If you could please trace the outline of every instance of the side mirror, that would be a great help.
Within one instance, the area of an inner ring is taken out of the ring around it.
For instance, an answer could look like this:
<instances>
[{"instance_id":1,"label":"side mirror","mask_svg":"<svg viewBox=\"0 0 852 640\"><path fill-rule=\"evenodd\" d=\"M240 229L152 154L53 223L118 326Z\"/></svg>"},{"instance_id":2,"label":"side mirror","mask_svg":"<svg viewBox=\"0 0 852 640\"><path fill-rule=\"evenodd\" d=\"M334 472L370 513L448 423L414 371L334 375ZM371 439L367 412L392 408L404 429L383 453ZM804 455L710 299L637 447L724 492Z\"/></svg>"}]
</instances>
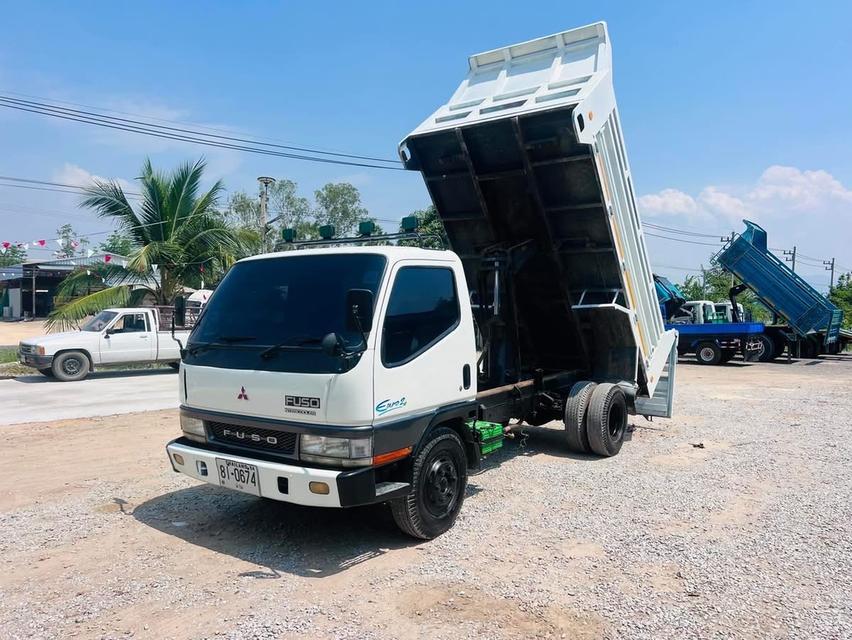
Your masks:
<instances>
[{"instance_id":1,"label":"side mirror","mask_svg":"<svg viewBox=\"0 0 852 640\"><path fill-rule=\"evenodd\" d=\"M174 305L174 322L176 326L184 327L186 323L186 298L181 295L175 296Z\"/></svg>"},{"instance_id":2,"label":"side mirror","mask_svg":"<svg viewBox=\"0 0 852 640\"><path fill-rule=\"evenodd\" d=\"M114 334L117 331L113 328L110 328L105 331L105 336L108 337Z\"/></svg>"},{"instance_id":3,"label":"side mirror","mask_svg":"<svg viewBox=\"0 0 852 640\"><path fill-rule=\"evenodd\" d=\"M347 291L345 298L345 315L346 329L349 331L358 332L362 329L367 333L372 327L374 300L374 295L370 290L364 289L351 289ZM360 327L357 325L360 320Z\"/></svg>"},{"instance_id":4,"label":"side mirror","mask_svg":"<svg viewBox=\"0 0 852 640\"><path fill-rule=\"evenodd\" d=\"M340 338L336 332L332 332L324 336L321 342L321 350L327 355L332 356L338 356L341 352L341 347Z\"/></svg>"}]
</instances>

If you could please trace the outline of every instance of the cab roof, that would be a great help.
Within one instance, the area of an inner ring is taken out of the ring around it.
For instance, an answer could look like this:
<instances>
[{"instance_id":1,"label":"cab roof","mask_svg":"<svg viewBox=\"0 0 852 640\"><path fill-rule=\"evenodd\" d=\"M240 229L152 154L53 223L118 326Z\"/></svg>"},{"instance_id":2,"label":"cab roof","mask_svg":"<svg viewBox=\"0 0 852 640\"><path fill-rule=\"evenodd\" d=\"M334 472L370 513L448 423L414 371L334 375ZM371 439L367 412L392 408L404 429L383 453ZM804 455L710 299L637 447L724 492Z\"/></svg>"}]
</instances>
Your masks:
<instances>
[{"instance_id":1,"label":"cab roof","mask_svg":"<svg viewBox=\"0 0 852 640\"><path fill-rule=\"evenodd\" d=\"M297 249L251 256L238 261L241 262L279 258L287 258L308 255L355 254L373 254L384 255L389 261L394 262L407 259L426 260L458 261L458 257L452 252L448 250L431 249L390 245L378 246L354 246L340 245L337 246Z\"/></svg>"}]
</instances>

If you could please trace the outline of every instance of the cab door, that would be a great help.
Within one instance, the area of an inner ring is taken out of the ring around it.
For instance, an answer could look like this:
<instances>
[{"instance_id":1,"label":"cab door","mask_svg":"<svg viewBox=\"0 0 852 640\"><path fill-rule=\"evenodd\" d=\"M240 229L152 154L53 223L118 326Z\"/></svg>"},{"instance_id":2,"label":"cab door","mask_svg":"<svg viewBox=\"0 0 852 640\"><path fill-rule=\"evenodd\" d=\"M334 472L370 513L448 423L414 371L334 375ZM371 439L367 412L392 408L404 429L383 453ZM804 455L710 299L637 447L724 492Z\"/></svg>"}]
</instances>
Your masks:
<instances>
[{"instance_id":1,"label":"cab door","mask_svg":"<svg viewBox=\"0 0 852 640\"><path fill-rule=\"evenodd\" d=\"M375 358L374 410L374 424L397 421L476 397L476 353L472 318L468 302L464 274L460 264L438 261L426 263L402 260L394 266L387 294L375 325L379 327Z\"/></svg>"},{"instance_id":2,"label":"cab door","mask_svg":"<svg viewBox=\"0 0 852 640\"><path fill-rule=\"evenodd\" d=\"M100 343L101 362L105 364L131 362L141 362L153 360L156 353L156 336L150 325L149 314L144 312L126 312L119 315L101 336Z\"/></svg>"}]
</instances>

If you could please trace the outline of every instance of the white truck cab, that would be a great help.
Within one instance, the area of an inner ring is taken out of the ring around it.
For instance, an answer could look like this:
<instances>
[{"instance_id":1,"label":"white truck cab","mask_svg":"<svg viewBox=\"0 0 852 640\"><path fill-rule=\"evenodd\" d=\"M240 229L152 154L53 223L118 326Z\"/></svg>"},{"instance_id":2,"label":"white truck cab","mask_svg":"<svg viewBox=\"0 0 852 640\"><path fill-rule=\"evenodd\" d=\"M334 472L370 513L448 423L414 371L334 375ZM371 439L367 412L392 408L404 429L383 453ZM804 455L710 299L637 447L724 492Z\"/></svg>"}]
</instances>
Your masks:
<instances>
[{"instance_id":1,"label":"white truck cab","mask_svg":"<svg viewBox=\"0 0 852 640\"><path fill-rule=\"evenodd\" d=\"M178 363L180 359L179 343L168 332L159 330L159 311L155 308L110 308L102 311L84 324L80 330L51 334L27 339L19 343L19 360L21 364L35 368L43 374L64 381L76 381L84 379L95 367L150 363ZM185 331L176 333L176 338L185 340L190 332Z\"/></svg>"}]
</instances>

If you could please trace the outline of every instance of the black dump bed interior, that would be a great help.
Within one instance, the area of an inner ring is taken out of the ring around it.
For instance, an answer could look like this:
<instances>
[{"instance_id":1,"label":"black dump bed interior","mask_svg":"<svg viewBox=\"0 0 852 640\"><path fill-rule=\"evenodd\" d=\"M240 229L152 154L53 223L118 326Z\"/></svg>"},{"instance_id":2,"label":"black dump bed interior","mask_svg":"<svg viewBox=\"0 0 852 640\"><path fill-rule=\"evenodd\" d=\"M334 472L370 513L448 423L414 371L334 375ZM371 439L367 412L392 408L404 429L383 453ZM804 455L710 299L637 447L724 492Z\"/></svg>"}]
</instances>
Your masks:
<instances>
[{"instance_id":1,"label":"black dump bed interior","mask_svg":"<svg viewBox=\"0 0 852 640\"><path fill-rule=\"evenodd\" d=\"M481 278L483 261L491 250L531 241L527 260L512 276L520 344L518 348L524 370L598 369L611 359L613 345L625 345L622 326L602 320L595 311L572 311L585 289L584 304L613 302L624 305L618 262L606 218L600 184L590 146L578 142L573 130L572 106L413 136L407 140L407 168L421 171L454 250L463 260L469 287L474 289ZM593 353L603 347L608 353Z\"/></svg>"}]
</instances>

